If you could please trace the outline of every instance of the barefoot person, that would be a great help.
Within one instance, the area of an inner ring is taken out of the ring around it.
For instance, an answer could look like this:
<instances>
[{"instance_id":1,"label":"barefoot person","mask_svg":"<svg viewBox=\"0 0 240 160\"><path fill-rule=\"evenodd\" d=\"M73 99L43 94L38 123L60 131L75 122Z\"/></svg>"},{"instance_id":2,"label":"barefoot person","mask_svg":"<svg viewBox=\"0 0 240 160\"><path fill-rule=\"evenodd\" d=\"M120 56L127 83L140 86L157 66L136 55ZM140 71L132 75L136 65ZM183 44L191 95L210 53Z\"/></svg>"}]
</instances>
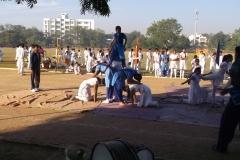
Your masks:
<instances>
[{"instance_id":1,"label":"barefoot person","mask_svg":"<svg viewBox=\"0 0 240 160\"><path fill-rule=\"evenodd\" d=\"M30 57L30 61L31 75L31 91L34 92L40 91L39 85L40 83L40 65L41 57L39 52L38 51L38 45L33 45L33 51Z\"/></svg>"},{"instance_id":2,"label":"barefoot person","mask_svg":"<svg viewBox=\"0 0 240 160\"><path fill-rule=\"evenodd\" d=\"M201 78L202 78L201 73L201 69L202 68L198 67L194 70L194 72L189 79L182 83L181 85L184 85L186 83L190 83L190 87L188 93L188 99L183 99L183 103L193 104L194 105L199 104L203 102L207 102L208 92L208 90L204 88L200 87L199 83Z\"/></svg>"},{"instance_id":3,"label":"barefoot person","mask_svg":"<svg viewBox=\"0 0 240 160\"><path fill-rule=\"evenodd\" d=\"M125 79L127 82L127 84L141 84L138 82L142 79L142 75L140 74L135 70L131 68L127 68L116 72L113 77L112 82L112 86L114 86L115 97L117 102L119 102L119 105L123 105L125 104L123 100L122 91L123 88L125 83Z\"/></svg>"},{"instance_id":4,"label":"barefoot person","mask_svg":"<svg viewBox=\"0 0 240 160\"><path fill-rule=\"evenodd\" d=\"M125 61L126 61L124 52L125 50L125 46L127 42L127 38L125 34L123 33L121 33L121 28L120 26L116 26L116 32L113 36L113 40L110 45L110 60L108 65L111 65L114 69L119 70L125 67L126 66Z\"/></svg>"},{"instance_id":5,"label":"barefoot person","mask_svg":"<svg viewBox=\"0 0 240 160\"><path fill-rule=\"evenodd\" d=\"M152 95L151 90L147 85L143 84L132 84L130 85L129 85L131 101L132 101L132 106L134 106L134 104L137 104L137 108L138 107L143 107L154 106L159 107L159 105L157 101L153 101L152 99ZM140 94L140 101L137 103L136 96L136 92L139 92ZM138 81L139 83L141 82L139 81Z\"/></svg>"},{"instance_id":6,"label":"barefoot person","mask_svg":"<svg viewBox=\"0 0 240 160\"><path fill-rule=\"evenodd\" d=\"M232 140L234 136L234 133L238 124L240 121L240 83L239 79L240 71L240 46L235 47L235 61L232 65L231 69L229 70L229 74L231 78L231 83L233 87L233 88L228 90L228 89L222 91L220 95L226 95L224 94L230 93L230 98L228 103L223 112L221 119L219 131L218 140L217 145L212 146L218 151L221 152L226 152L229 144Z\"/></svg>"},{"instance_id":7,"label":"barefoot person","mask_svg":"<svg viewBox=\"0 0 240 160\"><path fill-rule=\"evenodd\" d=\"M97 76L98 75L100 74L98 73L105 74L105 78L106 94L106 100L101 103L110 103L112 101L114 88L113 89L112 83L112 79L115 72L114 68L110 67L112 66L107 66L107 65L103 63L99 63L99 64L92 68L93 75L92 78Z\"/></svg>"},{"instance_id":8,"label":"barefoot person","mask_svg":"<svg viewBox=\"0 0 240 160\"><path fill-rule=\"evenodd\" d=\"M85 80L80 84L78 92L76 96L75 97L75 98L86 102L89 101L93 100L95 102L97 101L97 97L98 85L101 84L101 81L99 77L96 77L92 78ZM95 87L94 88L94 94L92 97L91 92L91 86Z\"/></svg>"}]
</instances>

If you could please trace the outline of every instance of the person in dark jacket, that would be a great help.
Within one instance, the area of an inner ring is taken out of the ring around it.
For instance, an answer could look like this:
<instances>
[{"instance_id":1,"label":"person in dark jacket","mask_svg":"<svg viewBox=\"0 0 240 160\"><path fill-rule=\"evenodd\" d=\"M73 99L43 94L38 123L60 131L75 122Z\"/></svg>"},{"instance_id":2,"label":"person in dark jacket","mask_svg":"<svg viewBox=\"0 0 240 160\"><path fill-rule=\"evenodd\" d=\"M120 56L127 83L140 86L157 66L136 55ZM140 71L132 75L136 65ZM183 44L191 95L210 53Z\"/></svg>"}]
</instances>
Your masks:
<instances>
[{"instance_id":1,"label":"person in dark jacket","mask_svg":"<svg viewBox=\"0 0 240 160\"><path fill-rule=\"evenodd\" d=\"M33 51L30 57L31 74L31 91L34 92L40 91L39 85L40 83L40 64L41 56L39 52L39 46L37 45L33 45Z\"/></svg>"},{"instance_id":2,"label":"person in dark jacket","mask_svg":"<svg viewBox=\"0 0 240 160\"><path fill-rule=\"evenodd\" d=\"M240 46L235 47L235 61L232 65L231 69L229 71L229 75L231 78L231 83L233 87L233 88L224 90L219 94L224 95L228 93L230 94L230 98L228 103L222 115L221 120L219 132L218 141L217 145L212 146L218 151L221 152L227 152L227 148L229 144L232 140L237 126L240 121L240 83L239 79L240 71Z\"/></svg>"}]
</instances>

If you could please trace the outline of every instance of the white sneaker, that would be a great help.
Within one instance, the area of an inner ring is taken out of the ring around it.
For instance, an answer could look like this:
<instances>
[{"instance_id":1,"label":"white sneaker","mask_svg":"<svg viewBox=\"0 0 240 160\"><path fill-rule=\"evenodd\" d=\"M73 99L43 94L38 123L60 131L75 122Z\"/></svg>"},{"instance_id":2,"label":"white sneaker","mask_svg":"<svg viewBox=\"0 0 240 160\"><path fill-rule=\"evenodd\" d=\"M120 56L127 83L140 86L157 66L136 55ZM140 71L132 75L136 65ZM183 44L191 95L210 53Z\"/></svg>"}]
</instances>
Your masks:
<instances>
[{"instance_id":1,"label":"white sneaker","mask_svg":"<svg viewBox=\"0 0 240 160\"><path fill-rule=\"evenodd\" d=\"M103 101L101 102L103 103L109 103L111 102L107 99Z\"/></svg>"},{"instance_id":2,"label":"white sneaker","mask_svg":"<svg viewBox=\"0 0 240 160\"><path fill-rule=\"evenodd\" d=\"M31 89L31 92L36 92L36 90L35 89Z\"/></svg>"}]
</instances>

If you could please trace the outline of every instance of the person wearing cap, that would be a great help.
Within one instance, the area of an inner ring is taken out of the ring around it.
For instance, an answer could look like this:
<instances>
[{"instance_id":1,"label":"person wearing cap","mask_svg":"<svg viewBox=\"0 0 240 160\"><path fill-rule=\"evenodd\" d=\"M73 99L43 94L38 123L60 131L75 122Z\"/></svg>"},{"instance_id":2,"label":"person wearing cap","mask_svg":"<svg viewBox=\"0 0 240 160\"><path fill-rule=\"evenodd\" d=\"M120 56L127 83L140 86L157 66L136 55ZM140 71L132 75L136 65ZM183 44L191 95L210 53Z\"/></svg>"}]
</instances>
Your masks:
<instances>
[{"instance_id":1,"label":"person wearing cap","mask_svg":"<svg viewBox=\"0 0 240 160\"><path fill-rule=\"evenodd\" d=\"M119 101L119 105L123 105L125 104L124 102L122 93L125 82L126 79L127 84L140 84L141 78L142 80L142 75L137 71L131 68L126 68L121 70L120 70L116 72L115 73L112 80L112 86L114 86L115 98L118 103Z\"/></svg>"}]
</instances>

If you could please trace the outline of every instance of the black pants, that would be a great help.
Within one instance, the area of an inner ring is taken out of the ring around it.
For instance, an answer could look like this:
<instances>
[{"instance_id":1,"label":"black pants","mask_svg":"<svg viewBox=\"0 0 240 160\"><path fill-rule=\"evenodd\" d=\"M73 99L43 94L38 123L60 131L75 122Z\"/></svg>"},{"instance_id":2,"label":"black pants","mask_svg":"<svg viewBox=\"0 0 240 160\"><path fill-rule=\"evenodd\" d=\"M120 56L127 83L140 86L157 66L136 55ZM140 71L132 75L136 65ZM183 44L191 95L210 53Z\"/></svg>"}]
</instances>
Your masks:
<instances>
[{"instance_id":1,"label":"black pants","mask_svg":"<svg viewBox=\"0 0 240 160\"><path fill-rule=\"evenodd\" d=\"M39 88L40 80L40 68L38 69L32 70L33 72L31 74L31 89L38 88Z\"/></svg>"},{"instance_id":2,"label":"black pants","mask_svg":"<svg viewBox=\"0 0 240 160\"><path fill-rule=\"evenodd\" d=\"M226 107L222 115L221 120L220 128L219 133L218 141L217 145L217 149L223 152L227 151L228 144L232 141L236 128L240 120L240 106L235 106L231 98L230 98L229 102Z\"/></svg>"}]
</instances>

